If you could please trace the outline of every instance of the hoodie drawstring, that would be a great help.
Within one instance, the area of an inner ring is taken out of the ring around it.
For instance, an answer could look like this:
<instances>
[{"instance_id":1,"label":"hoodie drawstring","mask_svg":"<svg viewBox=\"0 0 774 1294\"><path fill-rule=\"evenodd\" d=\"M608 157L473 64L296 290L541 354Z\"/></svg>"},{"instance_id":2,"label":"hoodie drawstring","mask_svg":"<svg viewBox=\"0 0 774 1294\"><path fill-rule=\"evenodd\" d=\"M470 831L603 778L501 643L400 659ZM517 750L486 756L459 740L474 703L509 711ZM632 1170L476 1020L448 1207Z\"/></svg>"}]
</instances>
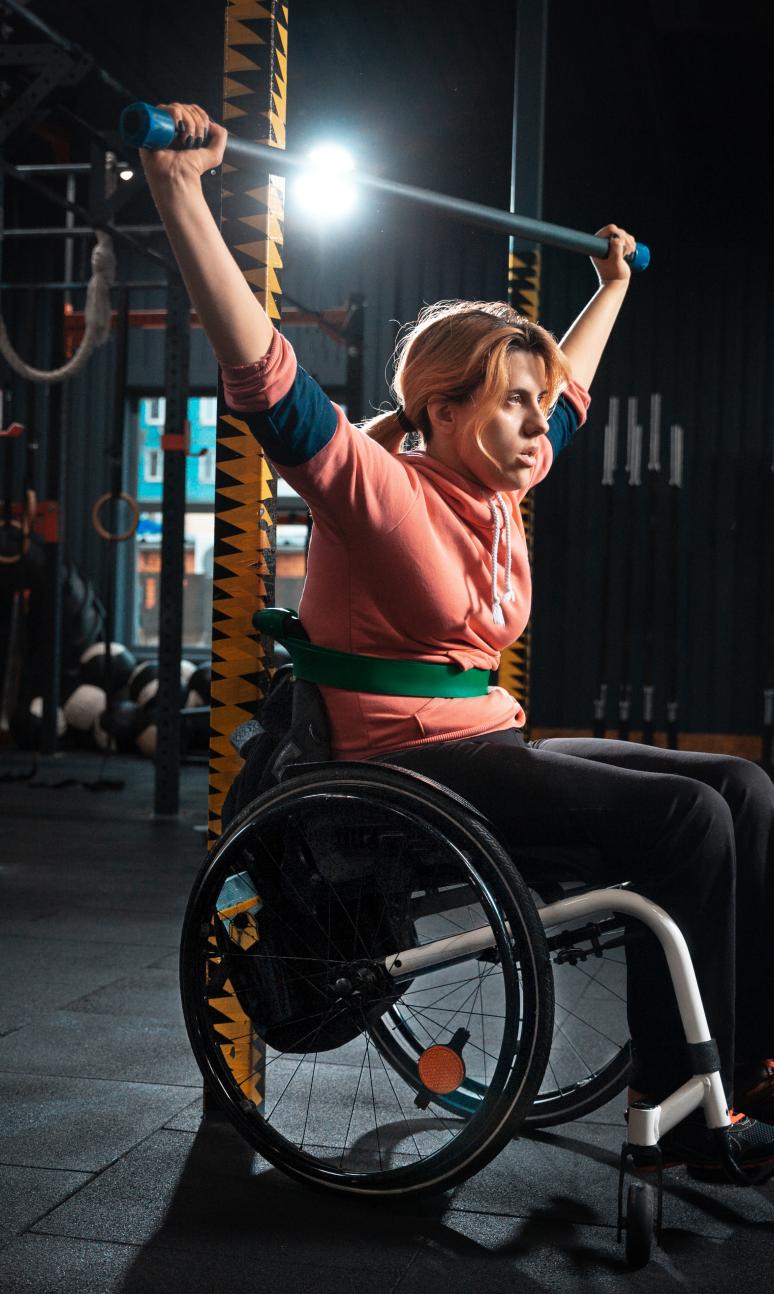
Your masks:
<instances>
[{"instance_id":1,"label":"hoodie drawstring","mask_svg":"<svg viewBox=\"0 0 774 1294\"><path fill-rule=\"evenodd\" d=\"M512 584L512 544L510 518L510 513L500 493L496 492L493 498L488 500L492 516L494 529L491 558L492 572L492 617L495 625L501 626L505 623L501 604L513 601L515 596ZM506 546L505 570L506 568L505 589L501 599L497 590L497 566L501 529L504 529Z\"/></svg>"}]
</instances>

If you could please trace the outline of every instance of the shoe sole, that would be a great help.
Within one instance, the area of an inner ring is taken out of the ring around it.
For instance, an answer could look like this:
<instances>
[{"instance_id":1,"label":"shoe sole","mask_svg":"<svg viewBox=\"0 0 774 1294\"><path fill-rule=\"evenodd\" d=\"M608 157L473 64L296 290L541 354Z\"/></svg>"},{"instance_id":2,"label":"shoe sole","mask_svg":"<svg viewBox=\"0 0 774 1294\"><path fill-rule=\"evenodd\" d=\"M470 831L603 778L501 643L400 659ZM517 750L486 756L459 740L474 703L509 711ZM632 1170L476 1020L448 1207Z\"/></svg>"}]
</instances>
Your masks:
<instances>
[{"instance_id":1,"label":"shoe sole","mask_svg":"<svg viewBox=\"0 0 774 1294\"><path fill-rule=\"evenodd\" d=\"M719 1165L685 1165L689 1175L692 1179L709 1183L724 1184L734 1184L728 1177L723 1167ZM774 1155L754 1162L740 1163L739 1168L754 1175L768 1168L774 1173Z\"/></svg>"}]
</instances>

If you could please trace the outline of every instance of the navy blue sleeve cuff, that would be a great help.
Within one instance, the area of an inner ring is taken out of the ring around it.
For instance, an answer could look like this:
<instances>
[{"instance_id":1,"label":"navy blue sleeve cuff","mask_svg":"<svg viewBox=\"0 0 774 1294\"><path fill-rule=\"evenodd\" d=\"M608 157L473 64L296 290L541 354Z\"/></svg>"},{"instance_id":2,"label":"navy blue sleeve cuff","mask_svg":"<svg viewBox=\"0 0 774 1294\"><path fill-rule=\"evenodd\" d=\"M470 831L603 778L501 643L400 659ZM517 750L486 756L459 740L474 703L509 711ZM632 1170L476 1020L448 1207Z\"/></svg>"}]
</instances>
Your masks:
<instances>
[{"instance_id":1,"label":"navy blue sleeve cuff","mask_svg":"<svg viewBox=\"0 0 774 1294\"><path fill-rule=\"evenodd\" d=\"M549 425L548 438L551 443L555 460L561 452L571 441L579 426L579 417L574 407L564 396L560 396L549 418Z\"/></svg>"},{"instance_id":2,"label":"navy blue sleeve cuff","mask_svg":"<svg viewBox=\"0 0 774 1294\"><path fill-rule=\"evenodd\" d=\"M296 467L308 462L332 439L337 423L337 414L331 402L314 379L299 365L295 380L288 393L268 410L237 414L247 424L269 458L279 466Z\"/></svg>"}]
</instances>

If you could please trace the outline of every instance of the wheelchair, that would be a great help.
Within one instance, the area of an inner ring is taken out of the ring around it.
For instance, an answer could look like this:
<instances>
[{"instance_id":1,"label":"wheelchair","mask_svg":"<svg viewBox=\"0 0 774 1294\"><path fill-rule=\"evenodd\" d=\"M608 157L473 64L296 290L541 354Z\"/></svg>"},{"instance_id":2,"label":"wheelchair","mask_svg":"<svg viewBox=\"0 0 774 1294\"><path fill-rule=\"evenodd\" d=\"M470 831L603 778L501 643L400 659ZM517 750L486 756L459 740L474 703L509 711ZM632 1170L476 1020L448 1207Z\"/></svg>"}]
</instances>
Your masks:
<instances>
[{"instance_id":1,"label":"wheelchair","mask_svg":"<svg viewBox=\"0 0 774 1294\"><path fill-rule=\"evenodd\" d=\"M269 1162L303 1183L362 1198L402 1198L446 1190L483 1168L518 1133L575 1119L612 1100L627 1083L630 1059L625 1003L625 945L641 922L661 939L672 974L696 1076L658 1106L631 1106L618 1177L618 1225L630 1266L644 1266L662 1224L659 1136L700 1105L724 1145L730 1118L686 942L667 914L623 885L593 890L553 879L563 861L511 854L475 807L430 779L383 762L331 762L321 694L284 665L277 671L259 723L249 725L249 743L269 742L257 789L219 838L194 883L184 921L181 946L181 986L186 1026L206 1087L243 1137ZM628 1168L654 1167L657 1185L626 1179ZM728 1149L728 1174L737 1181L744 1177ZM263 630L267 611L255 617Z\"/></svg>"}]
</instances>

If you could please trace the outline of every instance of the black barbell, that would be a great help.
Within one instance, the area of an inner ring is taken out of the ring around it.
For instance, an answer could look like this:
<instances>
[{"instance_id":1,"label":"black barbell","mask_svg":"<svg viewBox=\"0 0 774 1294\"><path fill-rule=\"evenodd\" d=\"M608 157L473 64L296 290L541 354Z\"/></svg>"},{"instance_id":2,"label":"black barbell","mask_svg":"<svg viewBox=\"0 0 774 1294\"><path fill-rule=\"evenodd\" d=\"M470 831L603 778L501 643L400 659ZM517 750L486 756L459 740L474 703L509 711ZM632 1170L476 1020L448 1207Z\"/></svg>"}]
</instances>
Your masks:
<instances>
[{"instance_id":1,"label":"black barbell","mask_svg":"<svg viewBox=\"0 0 774 1294\"><path fill-rule=\"evenodd\" d=\"M350 172L347 177L356 184L428 207L470 224L600 258L606 258L610 251L610 240L525 216L360 172ZM120 121L120 133L124 143L138 148L157 149L170 148L179 137L171 114L148 103L136 102L124 109ZM294 170L308 170L311 164L308 158L278 148L241 139L229 132L224 160L235 167L246 168L260 162L279 174ZM634 272L644 270L650 262L650 250L645 244L637 243L634 250L626 259Z\"/></svg>"}]
</instances>

